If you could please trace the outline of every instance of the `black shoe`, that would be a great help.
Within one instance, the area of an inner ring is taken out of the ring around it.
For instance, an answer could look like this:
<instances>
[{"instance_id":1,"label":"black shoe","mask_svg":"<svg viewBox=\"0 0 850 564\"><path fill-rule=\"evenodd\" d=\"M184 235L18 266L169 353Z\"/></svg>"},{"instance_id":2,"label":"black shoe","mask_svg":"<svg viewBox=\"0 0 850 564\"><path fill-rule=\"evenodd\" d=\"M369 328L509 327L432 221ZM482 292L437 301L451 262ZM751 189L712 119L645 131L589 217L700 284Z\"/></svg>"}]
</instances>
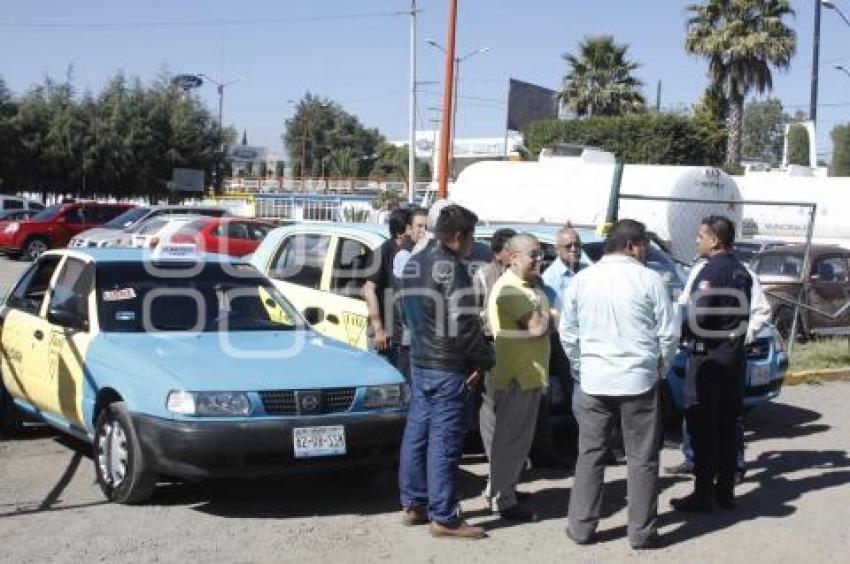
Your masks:
<instances>
[{"instance_id":1,"label":"black shoe","mask_svg":"<svg viewBox=\"0 0 850 564\"><path fill-rule=\"evenodd\" d=\"M732 510L736 509L737 505L736 500L735 502L734 494L730 493L731 494L719 494L715 495L715 502L717 506L725 510Z\"/></svg>"},{"instance_id":2,"label":"black shoe","mask_svg":"<svg viewBox=\"0 0 850 564\"><path fill-rule=\"evenodd\" d=\"M649 550L661 548L663 547L663 539L658 533L654 533L641 543L632 543L631 545L632 549L637 550Z\"/></svg>"},{"instance_id":3,"label":"black shoe","mask_svg":"<svg viewBox=\"0 0 850 564\"><path fill-rule=\"evenodd\" d=\"M691 494L686 497L671 499L670 503L672 508L677 511L692 513L711 513L713 509L709 500L705 497L694 494Z\"/></svg>"},{"instance_id":4,"label":"black shoe","mask_svg":"<svg viewBox=\"0 0 850 564\"><path fill-rule=\"evenodd\" d=\"M595 535L591 534L588 538L584 539L580 539L574 536L570 530L568 526L565 531L567 537L575 543L579 545L587 545L595 543Z\"/></svg>"},{"instance_id":5,"label":"black shoe","mask_svg":"<svg viewBox=\"0 0 850 564\"><path fill-rule=\"evenodd\" d=\"M744 482L746 473L746 469L739 469L735 474L735 483L736 485L740 484Z\"/></svg>"},{"instance_id":6,"label":"black shoe","mask_svg":"<svg viewBox=\"0 0 850 564\"><path fill-rule=\"evenodd\" d=\"M499 513L501 518L511 521L522 522L535 522L539 521L539 516L531 510L519 504L500 511Z\"/></svg>"},{"instance_id":7,"label":"black shoe","mask_svg":"<svg viewBox=\"0 0 850 564\"><path fill-rule=\"evenodd\" d=\"M693 464L689 462L685 461L677 465L665 467L664 470L665 474L672 475L689 475L693 474L694 468Z\"/></svg>"}]
</instances>

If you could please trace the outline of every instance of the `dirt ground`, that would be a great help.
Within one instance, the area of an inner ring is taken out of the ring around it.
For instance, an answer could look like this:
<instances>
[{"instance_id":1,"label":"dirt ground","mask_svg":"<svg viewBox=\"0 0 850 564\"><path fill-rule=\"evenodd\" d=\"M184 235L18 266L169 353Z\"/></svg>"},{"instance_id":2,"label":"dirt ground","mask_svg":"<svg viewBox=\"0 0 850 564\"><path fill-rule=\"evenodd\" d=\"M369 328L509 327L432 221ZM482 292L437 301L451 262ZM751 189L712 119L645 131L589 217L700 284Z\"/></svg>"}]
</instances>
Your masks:
<instances>
[{"instance_id":1,"label":"dirt ground","mask_svg":"<svg viewBox=\"0 0 850 564\"><path fill-rule=\"evenodd\" d=\"M846 562L850 516L850 459L848 455L850 383L786 387L779 400L752 414L747 426L748 479L738 489L740 509L711 516L685 517L671 512L668 499L688 492L690 481L681 477L663 477L659 507L661 528L667 547L651 552L632 552L625 537L625 466L608 468L600 543L585 548L572 544L563 534L572 479L568 472L531 472L521 489L533 493L530 503L544 518L540 523L513 525L483 513L479 495L487 468L480 458L466 457L462 477L463 506L471 521L487 527L491 538L476 542L432 539L425 528L403 528L399 523L395 476L385 475L369 484L338 476L300 476L282 481L230 482L161 485L150 505L129 507L105 503L94 480L93 465L83 444L60 438L49 429L30 427L22 438L0 442L0 561L5 562L247 562L521 562L603 562L638 561L701 562ZM681 455L669 447L662 452L662 465L677 463Z\"/></svg>"}]
</instances>

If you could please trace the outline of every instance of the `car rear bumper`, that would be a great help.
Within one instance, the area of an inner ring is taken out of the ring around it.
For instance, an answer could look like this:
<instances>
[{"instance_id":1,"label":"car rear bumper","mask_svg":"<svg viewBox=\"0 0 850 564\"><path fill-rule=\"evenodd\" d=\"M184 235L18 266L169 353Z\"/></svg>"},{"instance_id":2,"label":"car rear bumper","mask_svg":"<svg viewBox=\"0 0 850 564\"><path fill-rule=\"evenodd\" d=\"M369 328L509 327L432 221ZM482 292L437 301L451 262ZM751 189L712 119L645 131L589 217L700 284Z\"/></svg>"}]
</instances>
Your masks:
<instances>
[{"instance_id":1,"label":"car rear bumper","mask_svg":"<svg viewBox=\"0 0 850 564\"><path fill-rule=\"evenodd\" d=\"M138 414L133 414L133 421L147 462L152 471L166 475L192 479L272 476L314 468L337 468L351 466L377 465L397 459L406 417L406 412L386 412L332 416L230 421L174 421ZM293 429L300 427L330 426L341 425L345 428L346 454L312 458L294 458Z\"/></svg>"}]
</instances>

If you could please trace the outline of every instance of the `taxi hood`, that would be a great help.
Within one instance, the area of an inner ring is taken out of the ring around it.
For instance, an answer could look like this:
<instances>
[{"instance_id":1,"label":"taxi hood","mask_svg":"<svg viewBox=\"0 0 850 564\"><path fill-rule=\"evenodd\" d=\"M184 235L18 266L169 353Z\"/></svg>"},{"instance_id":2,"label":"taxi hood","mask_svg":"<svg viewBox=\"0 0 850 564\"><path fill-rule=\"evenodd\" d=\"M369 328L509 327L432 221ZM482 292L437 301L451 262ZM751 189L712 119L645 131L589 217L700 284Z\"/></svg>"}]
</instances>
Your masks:
<instances>
[{"instance_id":1,"label":"taxi hood","mask_svg":"<svg viewBox=\"0 0 850 564\"><path fill-rule=\"evenodd\" d=\"M350 387L404 382L401 374L378 356L321 336L311 331L283 331L206 332L191 334L164 332L159 334L133 333L102 333L97 346L92 352L110 357L111 362L127 366L146 366L151 381L159 374L177 382L189 391L250 391L315 388Z\"/></svg>"}]
</instances>

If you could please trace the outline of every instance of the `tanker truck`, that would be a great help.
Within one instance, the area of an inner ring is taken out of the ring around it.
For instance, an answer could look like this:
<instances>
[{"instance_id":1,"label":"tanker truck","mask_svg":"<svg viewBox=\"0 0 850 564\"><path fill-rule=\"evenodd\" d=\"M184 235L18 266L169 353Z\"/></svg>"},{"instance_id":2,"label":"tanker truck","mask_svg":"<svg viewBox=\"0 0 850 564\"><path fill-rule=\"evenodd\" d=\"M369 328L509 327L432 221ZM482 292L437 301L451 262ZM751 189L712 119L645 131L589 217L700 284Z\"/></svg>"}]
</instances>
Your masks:
<instances>
[{"instance_id":1,"label":"tanker truck","mask_svg":"<svg viewBox=\"0 0 850 564\"><path fill-rule=\"evenodd\" d=\"M616 164L614 154L585 147L578 156L558 156L544 150L536 162L489 161L472 164L461 172L449 195L450 199L471 209L485 223L571 224L575 226L598 226L605 222L611 196ZM696 252L696 232L702 218L712 214L722 214L733 220L740 230L742 220L741 194L736 184L727 174L716 168L692 166L624 165L620 190L618 218L631 218L644 222L668 248L674 259L687 264L692 262ZM676 200L701 200L696 203Z\"/></svg>"}]
</instances>

